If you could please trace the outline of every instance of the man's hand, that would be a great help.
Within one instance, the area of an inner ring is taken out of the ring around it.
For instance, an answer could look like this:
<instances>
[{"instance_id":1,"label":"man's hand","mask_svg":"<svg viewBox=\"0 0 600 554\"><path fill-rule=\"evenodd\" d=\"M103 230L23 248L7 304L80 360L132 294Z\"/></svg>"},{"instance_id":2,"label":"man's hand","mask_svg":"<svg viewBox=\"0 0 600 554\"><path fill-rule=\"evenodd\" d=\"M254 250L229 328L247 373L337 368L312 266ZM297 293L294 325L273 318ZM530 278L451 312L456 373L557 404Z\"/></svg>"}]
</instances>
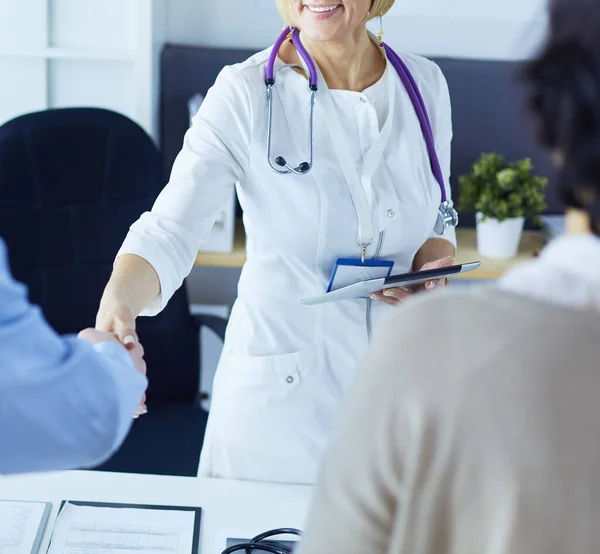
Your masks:
<instances>
[{"instance_id":1,"label":"man's hand","mask_svg":"<svg viewBox=\"0 0 600 554\"><path fill-rule=\"evenodd\" d=\"M96 330L90 328L79 333L78 338L86 341L93 345L105 342L115 342L119 347L124 348L123 344L119 341L116 335L111 333ZM146 375L146 364L143 358L144 354L144 350L141 344L137 340L134 344L130 344L126 350L132 361L135 367L142 375ZM145 402L145 394L134 416L136 418L147 413L147 408Z\"/></svg>"}]
</instances>

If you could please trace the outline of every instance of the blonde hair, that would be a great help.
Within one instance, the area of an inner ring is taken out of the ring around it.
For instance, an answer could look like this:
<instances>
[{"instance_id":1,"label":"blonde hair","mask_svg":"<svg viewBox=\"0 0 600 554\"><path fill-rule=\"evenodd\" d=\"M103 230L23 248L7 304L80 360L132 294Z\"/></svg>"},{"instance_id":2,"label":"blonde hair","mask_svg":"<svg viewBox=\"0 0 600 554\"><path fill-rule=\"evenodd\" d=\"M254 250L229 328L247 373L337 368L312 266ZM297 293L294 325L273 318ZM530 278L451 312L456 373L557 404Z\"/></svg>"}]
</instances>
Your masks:
<instances>
[{"instance_id":1,"label":"blonde hair","mask_svg":"<svg viewBox=\"0 0 600 554\"><path fill-rule=\"evenodd\" d=\"M367 19L368 21L384 15L393 7L395 0L373 0L371 8ZM288 24L292 24L289 9L289 0L275 0L278 10L283 18Z\"/></svg>"}]
</instances>

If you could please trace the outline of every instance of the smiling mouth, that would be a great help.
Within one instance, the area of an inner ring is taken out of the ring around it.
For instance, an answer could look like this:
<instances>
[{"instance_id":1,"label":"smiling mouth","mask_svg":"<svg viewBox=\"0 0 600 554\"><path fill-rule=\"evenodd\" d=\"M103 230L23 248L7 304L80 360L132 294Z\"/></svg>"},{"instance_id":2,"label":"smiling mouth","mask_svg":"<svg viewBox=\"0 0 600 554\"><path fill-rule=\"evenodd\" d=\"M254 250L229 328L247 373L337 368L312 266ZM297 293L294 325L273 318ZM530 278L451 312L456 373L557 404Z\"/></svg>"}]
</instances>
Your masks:
<instances>
[{"instance_id":1,"label":"smiling mouth","mask_svg":"<svg viewBox=\"0 0 600 554\"><path fill-rule=\"evenodd\" d=\"M304 6L311 11L315 13L326 13L331 12L335 10L340 7L340 4L330 5L327 6L309 5L308 4Z\"/></svg>"}]
</instances>

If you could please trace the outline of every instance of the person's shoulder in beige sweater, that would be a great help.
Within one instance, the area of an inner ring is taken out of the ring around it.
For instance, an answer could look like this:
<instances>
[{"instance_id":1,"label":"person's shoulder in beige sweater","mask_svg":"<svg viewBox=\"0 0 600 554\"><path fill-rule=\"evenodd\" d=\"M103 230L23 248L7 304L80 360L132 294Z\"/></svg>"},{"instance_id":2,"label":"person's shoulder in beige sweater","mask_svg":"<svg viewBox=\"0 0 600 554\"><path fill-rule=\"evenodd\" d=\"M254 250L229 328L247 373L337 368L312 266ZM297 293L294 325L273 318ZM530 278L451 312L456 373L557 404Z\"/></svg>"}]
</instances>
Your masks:
<instances>
[{"instance_id":1,"label":"person's shoulder in beige sweater","mask_svg":"<svg viewBox=\"0 0 600 554\"><path fill-rule=\"evenodd\" d=\"M564 504L570 505L569 528L580 533L580 524L591 524L591 514L575 509L580 493L587 491L600 499L600 474L596 465L600 455L600 440L590 440L592 428L600 433L600 317L596 313L557 306L508 292L489 289L471 292L447 293L407 304L380 335L350 391L335 434L302 553L381 553L424 554L545 553L566 535ZM574 479L586 484L584 490L570 488ZM522 550L523 543L541 545L536 550ZM600 552L600 529L593 546ZM550 509L536 509L537 503Z\"/></svg>"},{"instance_id":2,"label":"person's shoulder in beige sweater","mask_svg":"<svg viewBox=\"0 0 600 554\"><path fill-rule=\"evenodd\" d=\"M446 292L410 300L378 335L344 402L299 554L597 554L600 550L600 164L600 9L590 0L553 0L550 4L550 31L545 48L525 68L529 104L537 120L540 143L554 154L559 166L557 186L569 210L568 235L553 242L537 259L515 269L493 286L465 292Z\"/></svg>"}]
</instances>

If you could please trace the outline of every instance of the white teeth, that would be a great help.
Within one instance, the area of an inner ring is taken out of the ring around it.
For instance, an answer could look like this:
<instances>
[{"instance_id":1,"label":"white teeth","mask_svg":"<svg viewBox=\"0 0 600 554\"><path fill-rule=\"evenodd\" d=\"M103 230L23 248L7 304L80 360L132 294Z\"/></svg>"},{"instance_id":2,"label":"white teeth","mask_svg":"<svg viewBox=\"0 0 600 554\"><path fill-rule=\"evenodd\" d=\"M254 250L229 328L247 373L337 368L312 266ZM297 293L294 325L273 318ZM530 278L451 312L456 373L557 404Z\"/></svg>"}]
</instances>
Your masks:
<instances>
[{"instance_id":1,"label":"white teeth","mask_svg":"<svg viewBox=\"0 0 600 554\"><path fill-rule=\"evenodd\" d=\"M323 13L335 10L339 5L334 5L336 6L319 7L315 6L306 6L312 11L318 13Z\"/></svg>"}]
</instances>

